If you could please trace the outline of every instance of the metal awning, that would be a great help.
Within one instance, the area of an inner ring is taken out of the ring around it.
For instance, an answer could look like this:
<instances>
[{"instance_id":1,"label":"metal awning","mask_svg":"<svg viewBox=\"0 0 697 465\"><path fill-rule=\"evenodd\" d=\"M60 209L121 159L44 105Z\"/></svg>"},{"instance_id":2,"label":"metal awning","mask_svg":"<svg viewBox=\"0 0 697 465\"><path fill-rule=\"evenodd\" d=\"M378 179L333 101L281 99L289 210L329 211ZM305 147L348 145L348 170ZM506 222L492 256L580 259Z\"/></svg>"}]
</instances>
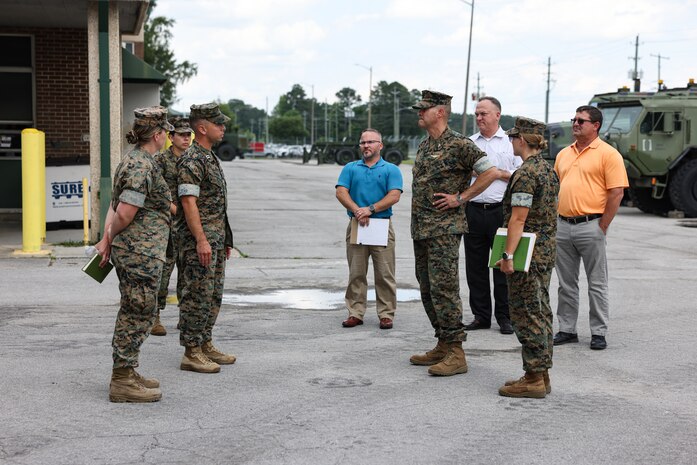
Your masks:
<instances>
[{"instance_id":1,"label":"metal awning","mask_svg":"<svg viewBox=\"0 0 697 465\"><path fill-rule=\"evenodd\" d=\"M162 84L167 81L167 77L147 63L134 55L124 48L121 48L122 62L122 79L124 83L153 83Z\"/></svg>"}]
</instances>

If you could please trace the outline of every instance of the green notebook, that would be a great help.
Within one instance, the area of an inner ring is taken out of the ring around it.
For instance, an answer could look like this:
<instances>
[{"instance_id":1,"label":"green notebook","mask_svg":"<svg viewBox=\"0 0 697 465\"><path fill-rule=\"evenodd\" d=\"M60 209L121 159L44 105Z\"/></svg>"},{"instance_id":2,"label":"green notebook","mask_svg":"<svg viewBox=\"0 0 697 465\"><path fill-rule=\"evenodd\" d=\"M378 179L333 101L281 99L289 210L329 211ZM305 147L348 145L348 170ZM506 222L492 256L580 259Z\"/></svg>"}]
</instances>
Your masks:
<instances>
[{"instance_id":1,"label":"green notebook","mask_svg":"<svg viewBox=\"0 0 697 465\"><path fill-rule=\"evenodd\" d=\"M103 268L98 267L101 260L101 256L99 254L95 254L83 267L82 270L87 274L100 283L104 282L103 281L113 268L113 265L108 261Z\"/></svg>"},{"instance_id":2,"label":"green notebook","mask_svg":"<svg viewBox=\"0 0 697 465\"><path fill-rule=\"evenodd\" d=\"M514 257L513 262L514 270L527 272L529 269L536 239L536 234L523 232L519 243L514 253ZM489 263L489 267L494 268L500 268L494 264L503 257L502 255L505 250L505 246L507 237L507 228L499 228L494 239L491 251Z\"/></svg>"}]
</instances>

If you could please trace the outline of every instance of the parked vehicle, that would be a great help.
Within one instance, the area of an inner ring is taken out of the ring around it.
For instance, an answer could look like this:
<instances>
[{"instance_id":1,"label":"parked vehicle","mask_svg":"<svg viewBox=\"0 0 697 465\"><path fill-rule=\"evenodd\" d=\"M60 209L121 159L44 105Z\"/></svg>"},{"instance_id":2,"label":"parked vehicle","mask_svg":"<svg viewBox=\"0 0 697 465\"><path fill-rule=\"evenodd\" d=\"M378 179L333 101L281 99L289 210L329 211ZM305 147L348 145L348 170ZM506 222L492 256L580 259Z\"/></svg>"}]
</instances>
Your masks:
<instances>
[{"instance_id":1,"label":"parked vehicle","mask_svg":"<svg viewBox=\"0 0 697 465\"><path fill-rule=\"evenodd\" d=\"M226 130L224 137L220 144L213 147L214 151L220 160L225 161L230 161L237 157L237 158L244 159L244 155L249 149L249 140L245 137L240 136L237 129L234 128L230 130Z\"/></svg>"},{"instance_id":2,"label":"parked vehicle","mask_svg":"<svg viewBox=\"0 0 697 465\"><path fill-rule=\"evenodd\" d=\"M345 165L350 162L361 158L362 156L357 144L353 144L341 142L318 142L313 145L309 152L305 150L303 156L303 163L307 163L311 158L317 158L318 164L325 163L332 163L336 162L340 165ZM398 166L404 160L408 158L408 143L403 140L396 142L384 142L384 148L382 152L383 159Z\"/></svg>"}]
</instances>

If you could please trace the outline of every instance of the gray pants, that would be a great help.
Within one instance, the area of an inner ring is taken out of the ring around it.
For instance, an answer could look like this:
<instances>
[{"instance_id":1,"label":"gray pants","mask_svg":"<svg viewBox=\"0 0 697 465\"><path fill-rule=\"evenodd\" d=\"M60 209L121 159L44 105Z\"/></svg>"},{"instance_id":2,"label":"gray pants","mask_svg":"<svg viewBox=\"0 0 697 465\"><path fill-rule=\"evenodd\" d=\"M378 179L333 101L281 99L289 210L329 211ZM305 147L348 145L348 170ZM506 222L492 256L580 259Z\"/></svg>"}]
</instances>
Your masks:
<instances>
[{"instance_id":1,"label":"gray pants","mask_svg":"<svg viewBox=\"0 0 697 465\"><path fill-rule=\"evenodd\" d=\"M588 282L588 292L590 308L589 321L592 335L606 336L609 317L608 274L606 254L606 239L605 235L598 225L599 219L574 225L557 218L557 248L556 271L559 282L557 315L559 322L559 331L570 333L577 333L576 329L579 307L579 271L582 259Z\"/></svg>"}]
</instances>

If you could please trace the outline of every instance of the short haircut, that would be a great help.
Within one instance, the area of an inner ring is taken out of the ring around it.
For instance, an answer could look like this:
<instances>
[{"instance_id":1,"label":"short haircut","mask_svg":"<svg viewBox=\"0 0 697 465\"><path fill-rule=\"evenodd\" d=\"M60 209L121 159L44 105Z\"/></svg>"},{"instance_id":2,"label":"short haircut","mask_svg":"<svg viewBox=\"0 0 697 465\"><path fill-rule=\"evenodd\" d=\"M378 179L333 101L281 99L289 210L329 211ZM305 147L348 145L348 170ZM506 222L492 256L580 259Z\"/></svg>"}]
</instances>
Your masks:
<instances>
[{"instance_id":1,"label":"short haircut","mask_svg":"<svg viewBox=\"0 0 697 465\"><path fill-rule=\"evenodd\" d=\"M589 105L584 105L576 108L576 113L586 112L589 114L591 122L599 122L601 127L603 123L603 115L601 111L596 107ZM599 128L598 131L599 133Z\"/></svg>"},{"instance_id":2,"label":"short haircut","mask_svg":"<svg viewBox=\"0 0 697 465\"><path fill-rule=\"evenodd\" d=\"M494 97L488 96L484 96L479 99L479 101L487 100L489 101L496 106L499 112L501 112L501 104L499 100Z\"/></svg>"},{"instance_id":3,"label":"short haircut","mask_svg":"<svg viewBox=\"0 0 697 465\"><path fill-rule=\"evenodd\" d=\"M194 119L190 119L190 125L191 129L195 132L197 131L197 126L207 120L206 120L202 118L198 118Z\"/></svg>"},{"instance_id":4,"label":"short haircut","mask_svg":"<svg viewBox=\"0 0 697 465\"><path fill-rule=\"evenodd\" d=\"M382 135L377 129L371 128L367 128L363 130L362 129L361 136L365 133L367 132L371 132L377 134L380 138L381 142L382 140Z\"/></svg>"},{"instance_id":5,"label":"short haircut","mask_svg":"<svg viewBox=\"0 0 697 465\"><path fill-rule=\"evenodd\" d=\"M448 120L450 117L452 110L451 104L449 102L448 104L442 105L438 105L438 106L443 108L444 110L446 120Z\"/></svg>"}]
</instances>

